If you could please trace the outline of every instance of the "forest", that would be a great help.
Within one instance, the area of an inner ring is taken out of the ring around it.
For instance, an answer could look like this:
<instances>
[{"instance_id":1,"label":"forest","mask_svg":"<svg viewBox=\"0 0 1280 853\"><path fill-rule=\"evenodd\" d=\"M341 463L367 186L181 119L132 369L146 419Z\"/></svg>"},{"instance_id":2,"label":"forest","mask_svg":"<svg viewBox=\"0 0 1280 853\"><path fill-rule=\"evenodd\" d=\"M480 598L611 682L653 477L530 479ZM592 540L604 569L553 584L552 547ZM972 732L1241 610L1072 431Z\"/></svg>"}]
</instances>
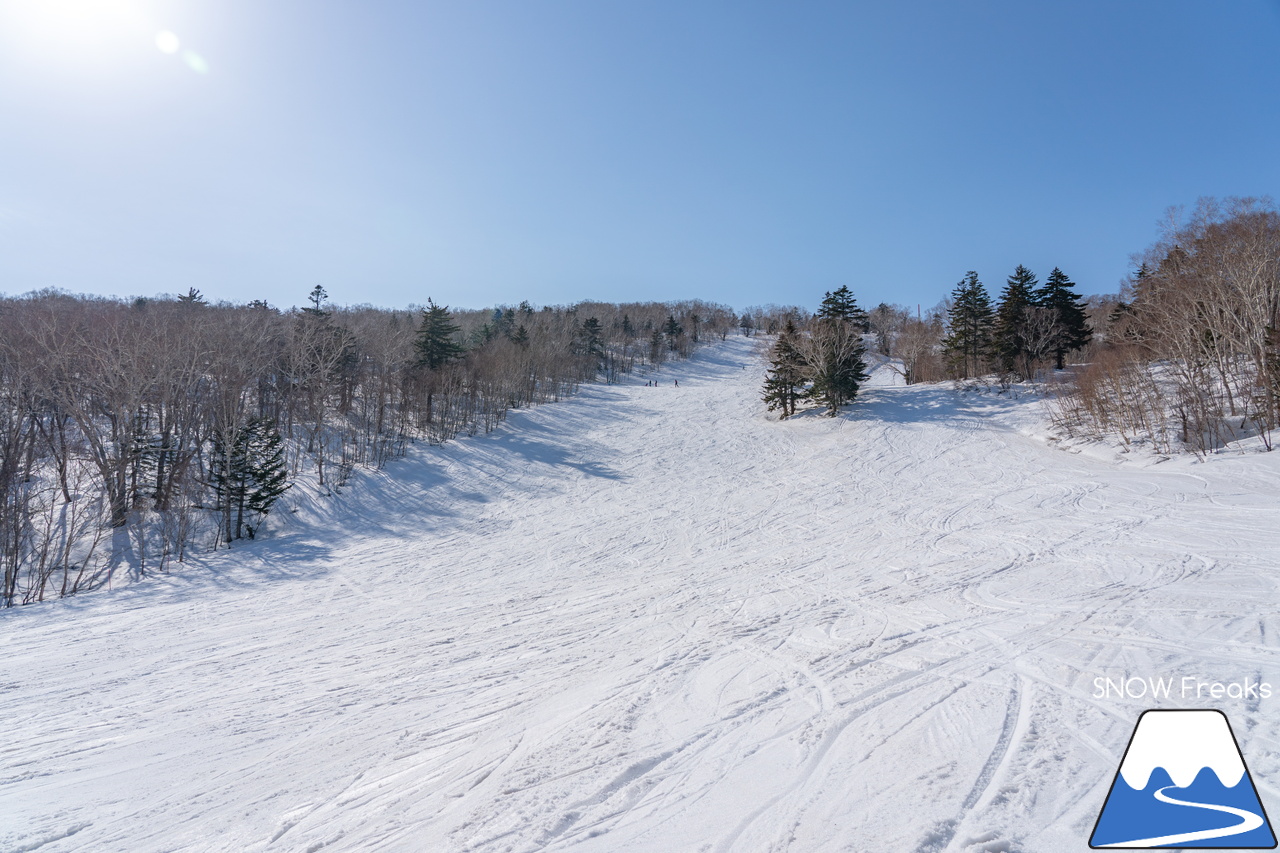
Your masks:
<instances>
[{"instance_id":1,"label":"forest","mask_svg":"<svg viewBox=\"0 0 1280 853\"><path fill-rule=\"evenodd\" d=\"M562 399L588 380L612 381L638 367L655 368L668 359L686 357L699 342L735 330L739 317L727 307L699 302L614 304L586 302L566 307L519 305L480 311L451 311L432 302L406 310L334 306L318 285L302 309L280 310L260 301L242 305L209 302L197 291L174 297L122 299L79 296L49 291L0 300L0 604L11 606L64 596L105 583L121 568L138 576L183 560L190 547L217 548L254 535L293 481L305 476L324 490L340 489L357 466L381 467L417 441L439 443L458 435L492 431L509 410Z\"/></svg>"}]
</instances>

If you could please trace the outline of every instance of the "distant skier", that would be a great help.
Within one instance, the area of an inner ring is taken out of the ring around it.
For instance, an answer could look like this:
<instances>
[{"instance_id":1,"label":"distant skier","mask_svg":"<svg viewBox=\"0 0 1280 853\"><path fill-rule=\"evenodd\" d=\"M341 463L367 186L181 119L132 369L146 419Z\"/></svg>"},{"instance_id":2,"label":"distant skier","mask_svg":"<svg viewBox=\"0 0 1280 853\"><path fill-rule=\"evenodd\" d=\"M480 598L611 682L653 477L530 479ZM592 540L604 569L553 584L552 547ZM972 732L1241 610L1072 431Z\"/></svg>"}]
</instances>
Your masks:
<instances>
[{"instance_id":1,"label":"distant skier","mask_svg":"<svg viewBox=\"0 0 1280 853\"><path fill-rule=\"evenodd\" d=\"M675 382L674 383L675 387L678 387L678 379L673 381Z\"/></svg>"}]
</instances>

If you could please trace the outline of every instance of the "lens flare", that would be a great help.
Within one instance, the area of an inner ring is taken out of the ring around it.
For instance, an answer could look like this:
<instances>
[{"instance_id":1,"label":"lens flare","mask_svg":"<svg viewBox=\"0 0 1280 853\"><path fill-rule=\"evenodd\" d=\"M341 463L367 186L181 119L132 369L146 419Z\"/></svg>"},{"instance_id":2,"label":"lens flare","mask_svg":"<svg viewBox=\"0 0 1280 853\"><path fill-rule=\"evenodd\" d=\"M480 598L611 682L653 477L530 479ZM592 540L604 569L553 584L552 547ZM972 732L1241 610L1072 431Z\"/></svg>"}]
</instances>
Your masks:
<instances>
[{"instance_id":1,"label":"lens flare","mask_svg":"<svg viewBox=\"0 0 1280 853\"><path fill-rule=\"evenodd\" d=\"M167 54L174 54L180 49L180 42L177 36L173 33L166 30L158 33L155 38L155 44L160 51Z\"/></svg>"},{"instance_id":2,"label":"lens flare","mask_svg":"<svg viewBox=\"0 0 1280 853\"><path fill-rule=\"evenodd\" d=\"M190 50L183 51L183 59L190 69L201 74L207 74L209 69L206 61L198 54Z\"/></svg>"}]
</instances>

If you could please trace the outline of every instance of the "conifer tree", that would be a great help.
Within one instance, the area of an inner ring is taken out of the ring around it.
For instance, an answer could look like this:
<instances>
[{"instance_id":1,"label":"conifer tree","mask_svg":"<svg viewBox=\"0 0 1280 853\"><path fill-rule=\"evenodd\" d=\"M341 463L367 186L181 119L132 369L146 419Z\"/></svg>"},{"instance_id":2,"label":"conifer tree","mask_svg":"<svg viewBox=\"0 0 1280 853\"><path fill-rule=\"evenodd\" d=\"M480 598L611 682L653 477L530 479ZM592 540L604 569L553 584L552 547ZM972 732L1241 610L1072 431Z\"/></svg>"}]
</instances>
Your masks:
<instances>
[{"instance_id":1,"label":"conifer tree","mask_svg":"<svg viewBox=\"0 0 1280 853\"><path fill-rule=\"evenodd\" d=\"M311 302L311 307L307 307L302 309L304 313L317 316L327 316L328 312L325 312L322 308L324 300L329 296L322 286L317 284L309 294L308 301Z\"/></svg>"},{"instance_id":2,"label":"conifer tree","mask_svg":"<svg viewBox=\"0 0 1280 853\"><path fill-rule=\"evenodd\" d=\"M676 350L678 346L678 340L684 331L683 327L677 322L673 315L669 315L668 321L664 325L662 331L666 338L668 349L672 351Z\"/></svg>"},{"instance_id":3,"label":"conifer tree","mask_svg":"<svg viewBox=\"0 0 1280 853\"><path fill-rule=\"evenodd\" d=\"M594 376L599 370L605 355L603 340L603 328L599 321L596 317L590 317L578 328L571 346L574 354L583 358L591 364L591 372Z\"/></svg>"},{"instance_id":4,"label":"conifer tree","mask_svg":"<svg viewBox=\"0 0 1280 853\"><path fill-rule=\"evenodd\" d=\"M223 534L228 542L241 538L246 531L251 539L278 498L289 488L281 436L270 419L255 418L226 436L214 433L214 464L210 481L215 493L215 508L223 514Z\"/></svg>"},{"instance_id":5,"label":"conifer tree","mask_svg":"<svg viewBox=\"0 0 1280 853\"><path fill-rule=\"evenodd\" d=\"M960 375L965 377L978 375L983 372L991 355L993 314L990 298L976 271L969 271L953 291L949 319L950 333L944 341L944 350L949 360L958 367Z\"/></svg>"},{"instance_id":6,"label":"conifer tree","mask_svg":"<svg viewBox=\"0 0 1280 853\"><path fill-rule=\"evenodd\" d=\"M869 329L869 320L865 311L858 306L855 298L847 286L842 286L835 291L826 293L818 311L817 316L822 319L836 319L852 324L857 331L866 333Z\"/></svg>"},{"instance_id":7,"label":"conifer tree","mask_svg":"<svg viewBox=\"0 0 1280 853\"><path fill-rule=\"evenodd\" d=\"M190 287L187 294L177 296L178 302L190 306L203 306L208 304L198 289Z\"/></svg>"},{"instance_id":8,"label":"conifer tree","mask_svg":"<svg viewBox=\"0 0 1280 853\"><path fill-rule=\"evenodd\" d=\"M460 327L453 323L447 307L438 306L429 298L427 308L422 311L423 317L415 345L418 365L434 371L459 358L465 353L465 348L455 340L455 335L460 331Z\"/></svg>"},{"instance_id":9,"label":"conifer tree","mask_svg":"<svg viewBox=\"0 0 1280 853\"><path fill-rule=\"evenodd\" d=\"M806 396L825 406L832 417L837 415L841 407L855 399L862 383L866 380L865 350L860 331L854 324L834 318L816 320L813 330L803 349L807 370L807 377L811 383Z\"/></svg>"},{"instance_id":10,"label":"conifer tree","mask_svg":"<svg viewBox=\"0 0 1280 853\"><path fill-rule=\"evenodd\" d=\"M1088 344L1092 337L1084 306L1073 289L1075 284L1056 266L1048 277L1044 286L1036 294L1036 301L1038 305L1051 311L1056 322L1050 350L1054 355L1057 370L1062 370L1065 365L1065 353L1076 350Z\"/></svg>"},{"instance_id":11,"label":"conifer tree","mask_svg":"<svg viewBox=\"0 0 1280 853\"><path fill-rule=\"evenodd\" d=\"M1036 305L1035 296L1038 282L1033 273L1023 265L1019 265L1008 279L996 310L992 338L993 355L1000 370L1005 373L1027 372L1026 358L1027 352L1026 327L1029 309Z\"/></svg>"},{"instance_id":12,"label":"conifer tree","mask_svg":"<svg viewBox=\"0 0 1280 853\"><path fill-rule=\"evenodd\" d=\"M771 367L766 376L763 397L769 411L781 409L783 419L795 413L795 404L804 394L806 367L804 359L798 347L798 332L789 316L786 324L770 352Z\"/></svg>"}]
</instances>

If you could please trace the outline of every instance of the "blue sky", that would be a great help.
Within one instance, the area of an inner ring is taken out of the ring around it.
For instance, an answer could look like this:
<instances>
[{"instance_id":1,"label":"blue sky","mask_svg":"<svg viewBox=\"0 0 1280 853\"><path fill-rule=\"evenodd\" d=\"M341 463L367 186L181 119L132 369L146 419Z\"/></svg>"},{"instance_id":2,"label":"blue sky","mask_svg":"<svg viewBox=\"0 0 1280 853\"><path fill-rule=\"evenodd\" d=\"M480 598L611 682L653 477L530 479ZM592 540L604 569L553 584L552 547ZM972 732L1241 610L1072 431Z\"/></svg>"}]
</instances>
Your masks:
<instances>
[{"instance_id":1,"label":"blue sky","mask_svg":"<svg viewBox=\"0 0 1280 853\"><path fill-rule=\"evenodd\" d=\"M534 304L698 298L743 306L771 302L816 305L824 291L848 284L862 303L936 304L970 268L996 293L1019 262L1043 276L1058 265L1087 293L1113 292L1167 207L1210 195L1280 195L1280 9L1276 2L878 3L551 0L345 3L291 0L0 0L0 293L54 287L80 292L141 296L198 287L210 298L298 305L317 283L338 303L488 305L530 299Z\"/></svg>"}]
</instances>

